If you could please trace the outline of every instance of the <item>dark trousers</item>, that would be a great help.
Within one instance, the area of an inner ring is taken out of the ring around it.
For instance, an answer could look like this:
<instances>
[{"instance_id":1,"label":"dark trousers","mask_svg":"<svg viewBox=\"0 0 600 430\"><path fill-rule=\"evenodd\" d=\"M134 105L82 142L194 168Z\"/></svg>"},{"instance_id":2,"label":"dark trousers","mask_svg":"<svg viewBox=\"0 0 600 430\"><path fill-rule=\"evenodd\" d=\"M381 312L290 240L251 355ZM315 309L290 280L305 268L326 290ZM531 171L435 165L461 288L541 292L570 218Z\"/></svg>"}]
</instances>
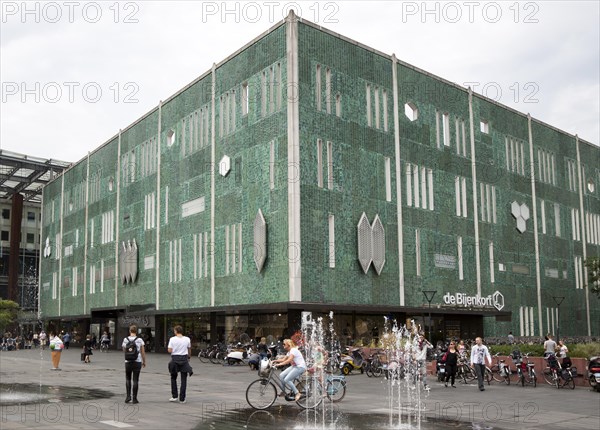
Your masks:
<instances>
[{"instance_id":1,"label":"dark trousers","mask_svg":"<svg viewBox=\"0 0 600 430\"><path fill-rule=\"evenodd\" d=\"M474 364L475 374L476 372L478 383L479 389L485 388L484 387L484 383L485 365L483 364Z\"/></svg>"},{"instance_id":2,"label":"dark trousers","mask_svg":"<svg viewBox=\"0 0 600 430\"><path fill-rule=\"evenodd\" d=\"M455 385L455 377L457 369L457 365L452 365L446 364L445 369L446 377L445 375L445 380L446 384L450 379L451 381L451 385Z\"/></svg>"},{"instance_id":3,"label":"dark trousers","mask_svg":"<svg viewBox=\"0 0 600 430\"><path fill-rule=\"evenodd\" d=\"M133 393L133 399L137 399L138 389L138 385L139 377L142 366L142 362L133 361L135 362L125 362L126 380L126 392L127 398L130 398ZM132 388L132 378L133 380L133 391Z\"/></svg>"},{"instance_id":4,"label":"dark trousers","mask_svg":"<svg viewBox=\"0 0 600 430\"><path fill-rule=\"evenodd\" d=\"M188 374L187 372L176 372L177 373L171 373L171 382L172 398L178 398L177 377L178 373L181 375L181 386L179 392L179 400L184 401L186 397L187 378Z\"/></svg>"}]
</instances>

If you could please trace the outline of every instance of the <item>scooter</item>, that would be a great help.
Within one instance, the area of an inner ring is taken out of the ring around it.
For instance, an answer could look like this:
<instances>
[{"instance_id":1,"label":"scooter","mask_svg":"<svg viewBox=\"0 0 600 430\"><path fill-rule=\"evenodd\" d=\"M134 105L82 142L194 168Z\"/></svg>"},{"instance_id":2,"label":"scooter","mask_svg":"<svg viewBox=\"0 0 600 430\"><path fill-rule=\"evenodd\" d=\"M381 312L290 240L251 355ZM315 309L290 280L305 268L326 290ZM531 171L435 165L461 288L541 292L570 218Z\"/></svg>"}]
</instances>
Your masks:
<instances>
[{"instance_id":1,"label":"scooter","mask_svg":"<svg viewBox=\"0 0 600 430\"><path fill-rule=\"evenodd\" d=\"M356 370L360 369L361 373L364 373L364 368L366 361L361 352L360 348L353 348L349 350L349 354L342 354L341 358L340 366L342 375L348 375L352 370Z\"/></svg>"},{"instance_id":2,"label":"scooter","mask_svg":"<svg viewBox=\"0 0 600 430\"><path fill-rule=\"evenodd\" d=\"M442 361L443 355L444 357L445 352L439 351L434 354L434 358L436 361L436 371L437 379L439 382L443 382L445 378L446 373L445 372L445 368L446 364L445 361Z\"/></svg>"},{"instance_id":3,"label":"scooter","mask_svg":"<svg viewBox=\"0 0 600 430\"><path fill-rule=\"evenodd\" d=\"M230 365L241 364L245 364L249 356L252 352L252 344L243 345L240 343L238 343L235 348L231 349L228 353L225 359L226 363Z\"/></svg>"},{"instance_id":4,"label":"scooter","mask_svg":"<svg viewBox=\"0 0 600 430\"><path fill-rule=\"evenodd\" d=\"M593 390L600 392L600 356L594 356L589 359L588 368L588 379L589 383Z\"/></svg>"}]
</instances>

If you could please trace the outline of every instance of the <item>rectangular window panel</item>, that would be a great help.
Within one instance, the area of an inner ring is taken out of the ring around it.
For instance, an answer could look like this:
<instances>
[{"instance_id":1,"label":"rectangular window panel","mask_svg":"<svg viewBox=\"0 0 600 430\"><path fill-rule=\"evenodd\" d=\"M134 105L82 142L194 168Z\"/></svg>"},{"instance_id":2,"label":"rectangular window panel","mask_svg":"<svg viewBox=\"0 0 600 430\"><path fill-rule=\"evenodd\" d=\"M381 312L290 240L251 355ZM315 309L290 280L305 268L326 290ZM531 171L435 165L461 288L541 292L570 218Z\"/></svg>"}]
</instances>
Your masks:
<instances>
[{"instance_id":1,"label":"rectangular window panel","mask_svg":"<svg viewBox=\"0 0 600 430\"><path fill-rule=\"evenodd\" d=\"M460 177L456 176L455 179L455 200L456 216L462 216L461 213L461 192Z\"/></svg>"},{"instance_id":2,"label":"rectangular window panel","mask_svg":"<svg viewBox=\"0 0 600 430\"><path fill-rule=\"evenodd\" d=\"M275 186L275 142L271 140L270 144L270 148L269 169L269 186L271 190L273 190Z\"/></svg>"},{"instance_id":3,"label":"rectangular window panel","mask_svg":"<svg viewBox=\"0 0 600 430\"><path fill-rule=\"evenodd\" d=\"M554 207L555 225L555 233L556 237L560 237L561 235L560 220L560 206L558 203L554 203Z\"/></svg>"},{"instance_id":4,"label":"rectangular window panel","mask_svg":"<svg viewBox=\"0 0 600 430\"><path fill-rule=\"evenodd\" d=\"M328 140L327 145L327 171L328 189L332 190L333 188L333 184L334 180L333 175L333 151L332 142Z\"/></svg>"},{"instance_id":5,"label":"rectangular window panel","mask_svg":"<svg viewBox=\"0 0 600 430\"><path fill-rule=\"evenodd\" d=\"M427 209L427 184L426 169L425 167L421 167L421 194L422 202L421 206L423 209Z\"/></svg>"},{"instance_id":6,"label":"rectangular window panel","mask_svg":"<svg viewBox=\"0 0 600 430\"><path fill-rule=\"evenodd\" d=\"M323 188L323 155L322 140L318 138L317 143L317 184L319 188Z\"/></svg>"},{"instance_id":7,"label":"rectangular window panel","mask_svg":"<svg viewBox=\"0 0 600 430\"><path fill-rule=\"evenodd\" d=\"M380 113L379 92L379 88L375 86L374 93L374 97L375 117L375 128L379 129L380 127Z\"/></svg>"},{"instance_id":8,"label":"rectangular window panel","mask_svg":"<svg viewBox=\"0 0 600 430\"><path fill-rule=\"evenodd\" d=\"M386 201L390 202L391 200L391 161L389 157L385 157L384 160L385 182Z\"/></svg>"},{"instance_id":9,"label":"rectangular window panel","mask_svg":"<svg viewBox=\"0 0 600 430\"><path fill-rule=\"evenodd\" d=\"M329 268L335 268L335 219L333 214L329 214L328 220L329 238Z\"/></svg>"},{"instance_id":10,"label":"rectangular window panel","mask_svg":"<svg viewBox=\"0 0 600 430\"><path fill-rule=\"evenodd\" d=\"M370 128L372 126L372 122L371 103L371 87L368 83L366 86L366 108L367 124Z\"/></svg>"},{"instance_id":11,"label":"rectangular window panel","mask_svg":"<svg viewBox=\"0 0 600 430\"><path fill-rule=\"evenodd\" d=\"M441 148L440 131L440 112L436 110L436 146L439 150Z\"/></svg>"},{"instance_id":12,"label":"rectangular window panel","mask_svg":"<svg viewBox=\"0 0 600 430\"><path fill-rule=\"evenodd\" d=\"M546 223L545 208L545 204L544 200L541 200L540 203L541 222L542 230L542 234L546 234Z\"/></svg>"},{"instance_id":13,"label":"rectangular window panel","mask_svg":"<svg viewBox=\"0 0 600 430\"><path fill-rule=\"evenodd\" d=\"M416 276L421 276L421 249L420 230L416 228L415 233L415 247L416 269Z\"/></svg>"},{"instance_id":14,"label":"rectangular window panel","mask_svg":"<svg viewBox=\"0 0 600 430\"><path fill-rule=\"evenodd\" d=\"M444 146L450 146L450 128L449 115L448 113L444 113L442 118L442 122L443 136Z\"/></svg>"},{"instance_id":15,"label":"rectangular window panel","mask_svg":"<svg viewBox=\"0 0 600 430\"><path fill-rule=\"evenodd\" d=\"M331 72L330 68L326 68L326 111L329 115L331 112L332 105L331 84Z\"/></svg>"},{"instance_id":16,"label":"rectangular window panel","mask_svg":"<svg viewBox=\"0 0 600 430\"><path fill-rule=\"evenodd\" d=\"M322 106L321 97L321 67L318 63L316 66L315 86L315 90L316 106L317 111L321 111Z\"/></svg>"},{"instance_id":17,"label":"rectangular window panel","mask_svg":"<svg viewBox=\"0 0 600 430\"><path fill-rule=\"evenodd\" d=\"M467 199L466 184L466 178L462 177L461 179L462 197L462 216L466 218L468 215Z\"/></svg>"},{"instance_id":18,"label":"rectangular window panel","mask_svg":"<svg viewBox=\"0 0 600 430\"><path fill-rule=\"evenodd\" d=\"M493 242L490 242L489 247L489 258L490 278L490 282L493 283L495 282L494 261L494 251Z\"/></svg>"},{"instance_id":19,"label":"rectangular window panel","mask_svg":"<svg viewBox=\"0 0 600 430\"><path fill-rule=\"evenodd\" d=\"M242 115L244 116L248 114L249 110L249 89L248 82L244 82L242 85Z\"/></svg>"},{"instance_id":20,"label":"rectangular window panel","mask_svg":"<svg viewBox=\"0 0 600 430\"><path fill-rule=\"evenodd\" d=\"M462 237L459 236L457 240L457 248L458 260L459 276L459 280L464 280L463 263L463 252L462 241Z\"/></svg>"},{"instance_id":21,"label":"rectangular window panel","mask_svg":"<svg viewBox=\"0 0 600 430\"><path fill-rule=\"evenodd\" d=\"M412 167L413 173L414 195L414 206L417 208L421 207L420 206L420 200L419 193L420 187L419 170L418 166L414 165Z\"/></svg>"},{"instance_id":22,"label":"rectangular window panel","mask_svg":"<svg viewBox=\"0 0 600 430\"><path fill-rule=\"evenodd\" d=\"M383 107L382 105L383 115L383 125L384 131L388 132L388 109L387 92L386 90L382 90L382 99Z\"/></svg>"},{"instance_id":23,"label":"rectangular window panel","mask_svg":"<svg viewBox=\"0 0 600 430\"><path fill-rule=\"evenodd\" d=\"M428 199L429 197L429 210L434 210L434 200L433 179L433 173L432 169L427 169L428 184L429 192Z\"/></svg>"},{"instance_id":24,"label":"rectangular window panel","mask_svg":"<svg viewBox=\"0 0 600 430\"><path fill-rule=\"evenodd\" d=\"M411 165L412 164L406 163L406 190L407 206L412 206L412 174Z\"/></svg>"}]
</instances>

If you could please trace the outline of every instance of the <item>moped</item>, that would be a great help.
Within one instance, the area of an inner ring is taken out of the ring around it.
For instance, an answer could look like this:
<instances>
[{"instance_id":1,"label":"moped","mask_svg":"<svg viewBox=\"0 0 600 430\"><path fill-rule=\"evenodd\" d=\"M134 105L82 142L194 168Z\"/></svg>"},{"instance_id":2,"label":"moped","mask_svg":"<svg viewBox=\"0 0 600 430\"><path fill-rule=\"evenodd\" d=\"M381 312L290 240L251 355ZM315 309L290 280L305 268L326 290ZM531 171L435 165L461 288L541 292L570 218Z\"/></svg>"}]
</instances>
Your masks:
<instances>
[{"instance_id":1,"label":"moped","mask_svg":"<svg viewBox=\"0 0 600 430\"><path fill-rule=\"evenodd\" d=\"M588 379L589 383L593 390L600 391L600 356L594 356L589 359L588 366Z\"/></svg>"},{"instance_id":2,"label":"moped","mask_svg":"<svg viewBox=\"0 0 600 430\"><path fill-rule=\"evenodd\" d=\"M364 374L364 367L366 363L366 360L362 354L360 348L349 348L349 354L343 354L341 357L340 367L342 375L348 375L353 370L359 370Z\"/></svg>"}]
</instances>

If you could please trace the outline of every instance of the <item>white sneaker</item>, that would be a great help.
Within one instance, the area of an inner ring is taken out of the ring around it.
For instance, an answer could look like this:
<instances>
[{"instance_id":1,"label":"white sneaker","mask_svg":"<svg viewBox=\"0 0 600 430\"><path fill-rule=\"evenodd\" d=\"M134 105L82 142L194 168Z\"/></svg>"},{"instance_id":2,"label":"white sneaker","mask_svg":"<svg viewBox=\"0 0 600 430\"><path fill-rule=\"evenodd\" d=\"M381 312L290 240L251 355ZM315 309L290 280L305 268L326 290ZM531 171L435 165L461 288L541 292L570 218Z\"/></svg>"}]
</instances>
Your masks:
<instances>
[{"instance_id":1,"label":"white sneaker","mask_svg":"<svg viewBox=\"0 0 600 430\"><path fill-rule=\"evenodd\" d=\"M186 400L183 400L181 401L178 402L184 404L186 403Z\"/></svg>"},{"instance_id":2,"label":"white sneaker","mask_svg":"<svg viewBox=\"0 0 600 430\"><path fill-rule=\"evenodd\" d=\"M168 400L171 402L177 402L180 400L177 398L173 398L175 397L171 398Z\"/></svg>"},{"instance_id":3,"label":"white sneaker","mask_svg":"<svg viewBox=\"0 0 600 430\"><path fill-rule=\"evenodd\" d=\"M430 389L431 388L427 385L425 385L424 388L424 390L429 391Z\"/></svg>"}]
</instances>

